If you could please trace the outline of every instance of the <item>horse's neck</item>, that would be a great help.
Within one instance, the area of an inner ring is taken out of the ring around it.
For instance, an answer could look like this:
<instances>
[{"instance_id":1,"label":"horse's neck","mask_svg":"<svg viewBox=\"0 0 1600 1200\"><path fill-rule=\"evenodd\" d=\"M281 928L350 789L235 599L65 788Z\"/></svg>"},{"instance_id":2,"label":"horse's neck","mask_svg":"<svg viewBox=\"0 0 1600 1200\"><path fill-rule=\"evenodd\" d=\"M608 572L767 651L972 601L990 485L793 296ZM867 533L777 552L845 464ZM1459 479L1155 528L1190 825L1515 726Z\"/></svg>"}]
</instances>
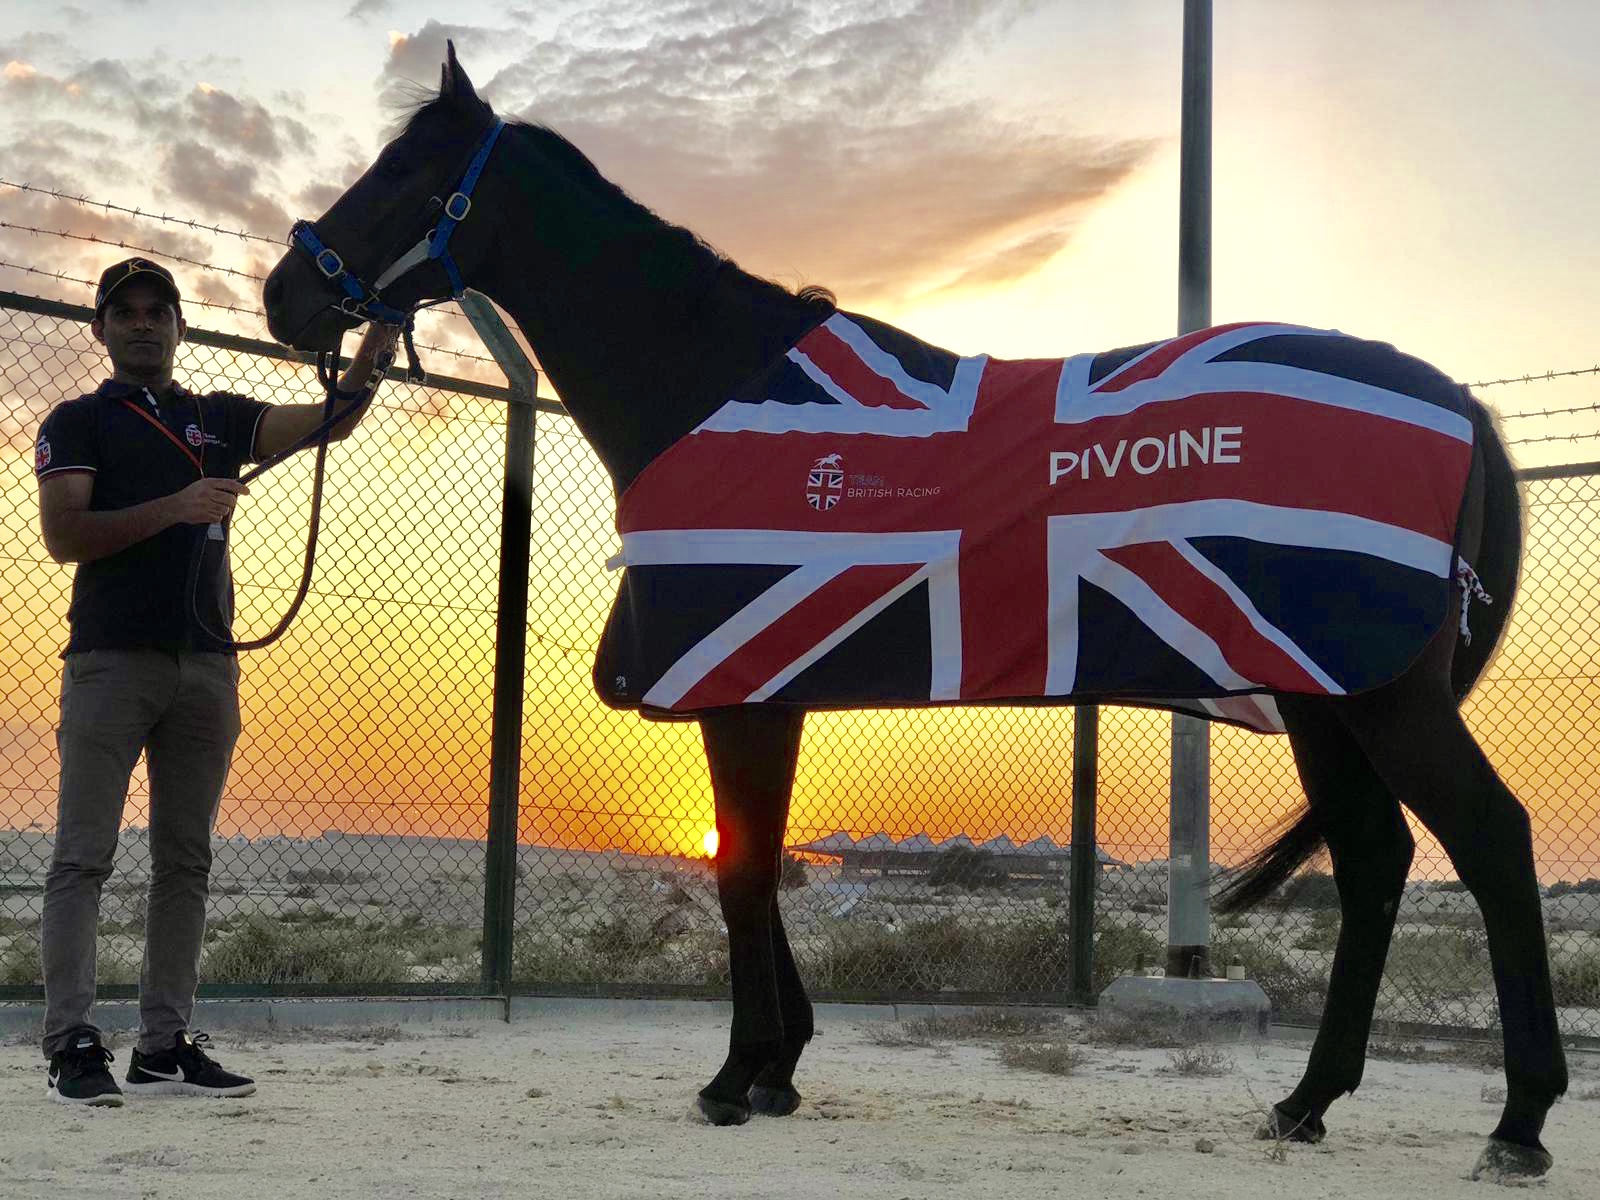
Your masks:
<instances>
[{"instance_id":1,"label":"horse's neck","mask_svg":"<svg viewBox=\"0 0 1600 1200\"><path fill-rule=\"evenodd\" d=\"M639 266L651 248L630 237L627 251L579 264L546 264L539 272L520 271L508 261L485 288L518 322L552 385L621 490L658 455L726 402L734 387L781 354L827 315L827 310L713 259L674 261L676 244L648 269Z\"/></svg>"}]
</instances>

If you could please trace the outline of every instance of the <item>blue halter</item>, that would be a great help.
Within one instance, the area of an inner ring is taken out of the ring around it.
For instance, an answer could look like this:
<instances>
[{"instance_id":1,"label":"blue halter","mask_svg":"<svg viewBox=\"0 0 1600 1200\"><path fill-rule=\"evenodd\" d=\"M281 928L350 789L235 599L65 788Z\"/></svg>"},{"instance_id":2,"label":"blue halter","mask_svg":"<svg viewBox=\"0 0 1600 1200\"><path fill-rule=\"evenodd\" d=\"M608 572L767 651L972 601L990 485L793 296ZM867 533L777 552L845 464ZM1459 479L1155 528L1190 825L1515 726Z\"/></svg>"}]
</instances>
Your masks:
<instances>
[{"instance_id":1,"label":"blue halter","mask_svg":"<svg viewBox=\"0 0 1600 1200\"><path fill-rule=\"evenodd\" d=\"M453 193L443 202L440 222L415 245L386 268L372 285L347 268L341 256L320 237L313 222L302 220L293 225L289 244L308 255L326 280L344 293L336 307L348 316L403 327L412 373L416 375L416 357L411 341L415 310L443 300L416 304L411 310L401 310L381 301L381 292L396 280L424 262L440 261L451 284L452 298L459 299L466 290L459 268L448 251L450 237L472 209L472 193L480 178L492 150L506 123L498 117L482 140Z\"/></svg>"}]
</instances>

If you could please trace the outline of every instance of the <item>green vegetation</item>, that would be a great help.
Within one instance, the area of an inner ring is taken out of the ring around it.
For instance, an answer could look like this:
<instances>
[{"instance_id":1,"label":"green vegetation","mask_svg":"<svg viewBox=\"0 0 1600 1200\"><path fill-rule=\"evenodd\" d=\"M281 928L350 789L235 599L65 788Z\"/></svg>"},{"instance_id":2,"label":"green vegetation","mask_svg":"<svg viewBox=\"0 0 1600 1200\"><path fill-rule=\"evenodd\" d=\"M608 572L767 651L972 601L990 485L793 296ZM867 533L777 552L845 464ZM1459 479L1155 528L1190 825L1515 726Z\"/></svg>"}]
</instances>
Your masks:
<instances>
[{"instance_id":1,"label":"green vegetation","mask_svg":"<svg viewBox=\"0 0 1600 1200\"><path fill-rule=\"evenodd\" d=\"M1600 1008L1600 948L1577 951L1558 952L1551 956L1552 985L1556 1004L1562 1006Z\"/></svg>"},{"instance_id":2,"label":"green vegetation","mask_svg":"<svg viewBox=\"0 0 1600 1200\"><path fill-rule=\"evenodd\" d=\"M0 955L0 985L24 986L42 984L42 966L40 956L40 944L35 936L21 936L14 939ZM141 965L138 960L129 961L120 956L120 948L102 939L97 944L96 966L98 983L104 985L138 983Z\"/></svg>"},{"instance_id":3,"label":"green vegetation","mask_svg":"<svg viewBox=\"0 0 1600 1200\"><path fill-rule=\"evenodd\" d=\"M521 929L513 940L513 979L530 983L570 983L579 982L721 984L728 980L726 938L720 933L692 930L674 937L659 935L648 918L660 914L629 913L617 915L569 937Z\"/></svg>"},{"instance_id":4,"label":"green vegetation","mask_svg":"<svg viewBox=\"0 0 1600 1200\"><path fill-rule=\"evenodd\" d=\"M1336 947L1341 925L1340 912L1332 909L1320 909L1313 914L1310 927L1293 942L1293 949L1309 951L1332 952Z\"/></svg>"},{"instance_id":5,"label":"green vegetation","mask_svg":"<svg viewBox=\"0 0 1600 1200\"><path fill-rule=\"evenodd\" d=\"M1391 944L1385 970L1385 978L1391 986L1427 1004L1437 1005L1443 1002L1465 999L1493 986L1486 937L1480 923L1477 929L1446 929L1396 933Z\"/></svg>"},{"instance_id":6,"label":"green vegetation","mask_svg":"<svg viewBox=\"0 0 1600 1200\"><path fill-rule=\"evenodd\" d=\"M1256 981L1267 995L1276 1014L1312 1015L1321 1012L1326 989L1326 981L1321 971L1309 969L1278 951L1271 943L1238 936L1225 936L1214 941L1211 948L1211 961L1220 968L1237 962L1244 966L1247 977Z\"/></svg>"},{"instance_id":7,"label":"green vegetation","mask_svg":"<svg viewBox=\"0 0 1600 1200\"><path fill-rule=\"evenodd\" d=\"M781 864L779 885L781 889L790 890L807 886L810 877L806 863L790 852L784 851Z\"/></svg>"},{"instance_id":8,"label":"green vegetation","mask_svg":"<svg viewBox=\"0 0 1600 1200\"><path fill-rule=\"evenodd\" d=\"M363 984L412 981L419 967L444 967L443 972L432 972L433 977L461 981L477 978L478 933L459 927L423 925L421 914L409 914L398 922L379 924L314 909L276 919L255 915L247 916L206 945L200 975L206 982L285 984Z\"/></svg>"},{"instance_id":9,"label":"green vegetation","mask_svg":"<svg viewBox=\"0 0 1600 1200\"><path fill-rule=\"evenodd\" d=\"M1558 881L1547 889L1546 894L1549 898L1557 898L1566 894L1600 895L1600 879L1587 878L1579 882Z\"/></svg>"},{"instance_id":10,"label":"green vegetation","mask_svg":"<svg viewBox=\"0 0 1600 1200\"><path fill-rule=\"evenodd\" d=\"M1092 988L1097 994L1119 976L1139 971L1147 967L1165 965L1166 944L1138 924L1125 924L1104 920L1097 922L1093 959Z\"/></svg>"},{"instance_id":11,"label":"green vegetation","mask_svg":"<svg viewBox=\"0 0 1600 1200\"><path fill-rule=\"evenodd\" d=\"M1213 1076L1227 1074L1235 1070L1236 1062L1232 1055L1216 1046L1201 1042L1182 1046L1169 1052L1169 1072L1186 1075Z\"/></svg>"},{"instance_id":12,"label":"green vegetation","mask_svg":"<svg viewBox=\"0 0 1600 1200\"><path fill-rule=\"evenodd\" d=\"M1066 1043L1053 1041L1021 1041L1003 1043L996 1048L999 1059L1008 1068L1028 1070L1060 1076L1069 1075L1084 1059L1083 1052Z\"/></svg>"}]
</instances>

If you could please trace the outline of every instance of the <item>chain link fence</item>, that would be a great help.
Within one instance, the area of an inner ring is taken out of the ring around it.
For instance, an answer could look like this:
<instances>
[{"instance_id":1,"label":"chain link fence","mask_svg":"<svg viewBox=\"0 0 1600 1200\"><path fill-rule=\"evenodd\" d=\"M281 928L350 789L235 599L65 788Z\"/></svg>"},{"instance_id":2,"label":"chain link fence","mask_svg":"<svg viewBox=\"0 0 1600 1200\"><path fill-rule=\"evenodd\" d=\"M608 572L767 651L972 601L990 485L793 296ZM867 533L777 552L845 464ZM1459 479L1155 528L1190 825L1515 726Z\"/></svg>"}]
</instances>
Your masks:
<instances>
[{"instance_id":1,"label":"chain link fence","mask_svg":"<svg viewBox=\"0 0 1600 1200\"><path fill-rule=\"evenodd\" d=\"M695 723L652 723L599 705L588 673L616 583L602 565L615 548L610 483L572 423L549 405L536 412L523 712L511 951L504 972L486 968L484 945L498 576L508 391L486 383L432 379L428 387L389 382L357 435L332 450L316 580L300 617L283 640L243 662L244 729L219 819L202 994L538 992L725 995L727 954L706 839L713 826L711 794ZM960 708L809 716L791 815L781 910L805 978L820 997L1056 1000L1082 995L1069 962L1073 710ZM1600 617L1590 599L1600 577L1600 475L1582 474L1528 482L1528 560L1511 639L1467 713L1494 760L1532 812L1565 1030L1600 1036L1600 839L1594 831ZM52 404L98 385L105 362L78 309L14 297L0 305L0 528L4 528L0 717L0 1000L39 1000L38 918L54 823L56 706L71 570L48 561L39 542L31 450L37 425ZM1168 716L1110 708L1101 713L1093 984L1165 959ZM1482 1028L1497 1019L1480 919L1436 846L1422 832L1378 1014L1389 1021ZM1313 1018L1321 1004L1337 923L1331 883L1313 869L1277 904L1214 929L1214 961L1242 961L1287 1018ZM292 595L302 551L312 459L305 454L254 484L232 531L239 637L267 628ZM1285 741L1213 728L1213 860L1239 862L1300 799ZM142 947L149 790L140 768L128 800L117 869L106 889L99 963L104 995L132 995ZM273 347L192 331L177 372L191 388L227 388L281 403L321 400L312 369Z\"/></svg>"}]
</instances>

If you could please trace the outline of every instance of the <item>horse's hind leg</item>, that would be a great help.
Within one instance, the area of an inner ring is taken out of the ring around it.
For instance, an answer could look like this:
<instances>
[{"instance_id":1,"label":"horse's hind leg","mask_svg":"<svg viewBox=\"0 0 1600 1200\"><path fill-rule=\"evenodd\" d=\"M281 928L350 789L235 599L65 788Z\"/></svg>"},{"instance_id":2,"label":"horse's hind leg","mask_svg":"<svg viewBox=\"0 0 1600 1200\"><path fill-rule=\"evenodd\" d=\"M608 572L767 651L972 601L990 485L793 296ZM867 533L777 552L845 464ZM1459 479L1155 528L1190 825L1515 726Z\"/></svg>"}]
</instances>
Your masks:
<instances>
[{"instance_id":1,"label":"horse's hind leg","mask_svg":"<svg viewBox=\"0 0 1600 1200\"><path fill-rule=\"evenodd\" d=\"M1328 846L1339 896L1341 923L1324 1011L1302 1080L1287 1098L1275 1105L1260 1135L1315 1142L1324 1136L1323 1115L1337 1097L1355 1090L1361 1081L1370 1028L1398 907L1415 846L1399 807L1356 741L1324 700L1305 697L1278 698L1306 796Z\"/></svg>"},{"instance_id":2,"label":"horse's hind leg","mask_svg":"<svg viewBox=\"0 0 1600 1200\"><path fill-rule=\"evenodd\" d=\"M775 707L750 706L717 710L702 717L701 726L714 791L719 842L716 863L720 907L728 930L733 1009L729 1056L715 1077L699 1094L699 1109L714 1124L743 1123L751 1113L750 1089L763 1070L788 1058L787 1019L795 1017L797 1037L810 1035L810 1010L776 912L783 841L803 722L803 712Z\"/></svg>"},{"instance_id":3,"label":"horse's hind leg","mask_svg":"<svg viewBox=\"0 0 1600 1200\"><path fill-rule=\"evenodd\" d=\"M1411 810L1437 838L1478 903L1485 923L1503 1031L1508 1094L1502 1116L1478 1167L1499 1178L1538 1176L1548 1169L1551 1159L1539 1140L1546 1112L1567 1087L1567 1073L1557 1024L1528 815L1490 765L1461 718L1449 686L1448 663L1455 632L1448 624L1408 674L1382 689L1338 702L1339 712L1394 795Z\"/></svg>"}]
</instances>

